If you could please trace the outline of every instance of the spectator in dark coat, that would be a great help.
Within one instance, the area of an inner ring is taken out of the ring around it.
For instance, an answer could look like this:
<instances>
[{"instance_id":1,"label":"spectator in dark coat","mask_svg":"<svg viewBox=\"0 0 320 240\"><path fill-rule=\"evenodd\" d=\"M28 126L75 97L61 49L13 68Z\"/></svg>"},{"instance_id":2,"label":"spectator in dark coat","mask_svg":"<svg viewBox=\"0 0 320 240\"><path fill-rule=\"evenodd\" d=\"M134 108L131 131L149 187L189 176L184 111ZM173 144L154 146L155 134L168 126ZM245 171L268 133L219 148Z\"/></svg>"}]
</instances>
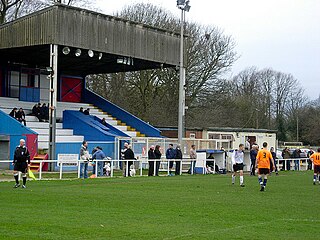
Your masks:
<instances>
[{"instance_id":1,"label":"spectator in dark coat","mask_svg":"<svg viewBox=\"0 0 320 240\"><path fill-rule=\"evenodd\" d=\"M181 160L180 159L182 160L183 156L180 146L178 145L175 150L175 157L173 157L177 160ZM180 173L181 161L176 161L176 164L175 175L180 175Z\"/></svg>"},{"instance_id":2,"label":"spectator in dark coat","mask_svg":"<svg viewBox=\"0 0 320 240\"><path fill-rule=\"evenodd\" d=\"M258 147L257 145L253 145L251 150L250 151L250 155L251 165L250 170L251 170L250 174L251 176L255 176L255 172L256 158L258 151Z\"/></svg>"},{"instance_id":3,"label":"spectator in dark coat","mask_svg":"<svg viewBox=\"0 0 320 240\"><path fill-rule=\"evenodd\" d=\"M311 162L310 157L314 152L312 148L308 151L307 156L309 158L308 161L308 165L307 170L312 170L312 160Z\"/></svg>"},{"instance_id":4,"label":"spectator in dark coat","mask_svg":"<svg viewBox=\"0 0 320 240\"><path fill-rule=\"evenodd\" d=\"M42 122L43 121L41 115L41 103L39 103L35 105L34 106L32 109L32 115L36 116L38 118L39 122Z\"/></svg>"},{"instance_id":5,"label":"spectator in dark coat","mask_svg":"<svg viewBox=\"0 0 320 240\"><path fill-rule=\"evenodd\" d=\"M49 109L47 105L45 104L47 103L43 103L43 104L40 109L40 115L41 119L48 120L49 118Z\"/></svg>"},{"instance_id":6,"label":"spectator in dark coat","mask_svg":"<svg viewBox=\"0 0 320 240\"><path fill-rule=\"evenodd\" d=\"M83 107L80 107L79 112L84 113Z\"/></svg>"},{"instance_id":7,"label":"spectator in dark coat","mask_svg":"<svg viewBox=\"0 0 320 240\"><path fill-rule=\"evenodd\" d=\"M23 121L25 127L26 125L25 114L22 108L20 108L18 112L16 114L16 119L20 122L22 123Z\"/></svg>"},{"instance_id":8,"label":"spectator in dark coat","mask_svg":"<svg viewBox=\"0 0 320 240\"><path fill-rule=\"evenodd\" d=\"M282 152L282 158L285 159L290 159L291 155L289 149L286 147L285 147ZM287 170L290 170L291 166L290 167L291 163L291 160L287 160L289 161L283 161L282 171L283 170L285 170L285 163L287 166Z\"/></svg>"},{"instance_id":9,"label":"spectator in dark coat","mask_svg":"<svg viewBox=\"0 0 320 240\"><path fill-rule=\"evenodd\" d=\"M132 160L130 161L128 161L128 166L126 166L127 161L123 161L122 164L123 176L130 176L130 167L133 163L133 161L135 158L134 153L131 148L131 146L127 143L125 143L124 146L124 148L122 152L122 159L125 160ZM128 172L126 175L126 171Z\"/></svg>"},{"instance_id":10,"label":"spectator in dark coat","mask_svg":"<svg viewBox=\"0 0 320 240\"><path fill-rule=\"evenodd\" d=\"M154 152L155 154L156 159L159 159L159 161L156 161L156 174L154 175L159 176L160 160L162 155L160 150L160 146L158 145L156 145L155 148Z\"/></svg>"},{"instance_id":11,"label":"spectator in dark coat","mask_svg":"<svg viewBox=\"0 0 320 240\"><path fill-rule=\"evenodd\" d=\"M276 158L277 160L276 152L274 151L274 147L272 147L271 146L270 151L272 155L273 161L274 159L275 171L278 176L277 162ZM271 160L270 163L270 175L272 171L272 165L273 167Z\"/></svg>"},{"instance_id":12,"label":"spectator in dark coat","mask_svg":"<svg viewBox=\"0 0 320 240\"><path fill-rule=\"evenodd\" d=\"M88 107L83 113L86 115L90 115L90 109Z\"/></svg>"},{"instance_id":13,"label":"spectator in dark coat","mask_svg":"<svg viewBox=\"0 0 320 240\"><path fill-rule=\"evenodd\" d=\"M301 152L299 148L297 148L293 153L293 158L299 159L300 157ZM295 168L295 170L299 170L300 166L299 167L300 163L299 165L300 160L294 160Z\"/></svg>"},{"instance_id":14,"label":"spectator in dark coat","mask_svg":"<svg viewBox=\"0 0 320 240\"><path fill-rule=\"evenodd\" d=\"M13 108L11 112L9 114L11 117L16 119L17 108Z\"/></svg>"},{"instance_id":15,"label":"spectator in dark coat","mask_svg":"<svg viewBox=\"0 0 320 240\"><path fill-rule=\"evenodd\" d=\"M172 171L173 166L174 162L175 161L169 161L171 160L169 159L174 159L175 155L175 150L173 148L173 144L169 144L169 148L166 151L166 159L169 160L168 162L169 166L169 175L172 176L173 176Z\"/></svg>"},{"instance_id":16,"label":"spectator in dark coat","mask_svg":"<svg viewBox=\"0 0 320 240\"><path fill-rule=\"evenodd\" d=\"M101 123L102 125L107 126L107 123L105 118L102 118Z\"/></svg>"},{"instance_id":17,"label":"spectator in dark coat","mask_svg":"<svg viewBox=\"0 0 320 240\"><path fill-rule=\"evenodd\" d=\"M155 151L154 153L155 147L156 146L152 145L151 146L148 152L148 161L149 159L148 164L149 162L148 176L153 176L154 172L154 161L156 158Z\"/></svg>"}]
</instances>

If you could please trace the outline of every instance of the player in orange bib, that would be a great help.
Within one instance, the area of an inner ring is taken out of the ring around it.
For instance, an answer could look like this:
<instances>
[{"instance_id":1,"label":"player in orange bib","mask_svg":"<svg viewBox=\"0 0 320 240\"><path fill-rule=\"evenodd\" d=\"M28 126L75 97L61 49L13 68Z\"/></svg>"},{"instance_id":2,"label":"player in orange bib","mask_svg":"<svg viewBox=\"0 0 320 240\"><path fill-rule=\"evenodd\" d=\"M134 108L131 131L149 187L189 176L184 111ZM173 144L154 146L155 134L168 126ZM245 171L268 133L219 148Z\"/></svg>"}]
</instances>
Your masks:
<instances>
[{"instance_id":1,"label":"player in orange bib","mask_svg":"<svg viewBox=\"0 0 320 240\"><path fill-rule=\"evenodd\" d=\"M310 157L310 159L314 165L314 173L313 184L315 185L318 178L318 183L320 183L320 148L318 148L317 152L312 154Z\"/></svg>"},{"instance_id":2,"label":"player in orange bib","mask_svg":"<svg viewBox=\"0 0 320 240\"><path fill-rule=\"evenodd\" d=\"M260 191L264 191L267 183L267 177L270 172L270 166L272 163L272 168L275 169L275 167L274 160L273 160L271 152L267 149L267 142L264 142L263 145L263 149L259 150L259 151L256 158L256 168L258 168L258 175L259 183L261 187ZM262 182L262 175L264 175L264 179Z\"/></svg>"}]
</instances>

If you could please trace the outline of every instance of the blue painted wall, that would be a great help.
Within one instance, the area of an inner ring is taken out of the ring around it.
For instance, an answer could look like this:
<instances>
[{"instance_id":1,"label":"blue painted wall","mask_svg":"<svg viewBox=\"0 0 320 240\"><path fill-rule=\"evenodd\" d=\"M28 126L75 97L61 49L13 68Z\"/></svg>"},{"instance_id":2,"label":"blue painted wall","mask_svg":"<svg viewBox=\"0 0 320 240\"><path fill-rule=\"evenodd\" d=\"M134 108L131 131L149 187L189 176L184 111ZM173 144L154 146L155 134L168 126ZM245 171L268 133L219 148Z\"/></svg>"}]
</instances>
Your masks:
<instances>
[{"instance_id":1,"label":"blue painted wall","mask_svg":"<svg viewBox=\"0 0 320 240\"><path fill-rule=\"evenodd\" d=\"M134 128L138 131L144 134L148 137L161 137L161 131L156 128L138 118L130 113L114 104L98 95L91 91L85 88L84 93L84 101L88 103L94 104L96 106L100 108L104 111L108 113L130 126Z\"/></svg>"},{"instance_id":2,"label":"blue painted wall","mask_svg":"<svg viewBox=\"0 0 320 240\"><path fill-rule=\"evenodd\" d=\"M33 131L16 120L7 114L0 110L0 134L3 135L9 136L10 142L9 140L10 148L10 159L12 160L13 158L15 149L18 144L19 146L19 139L24 139L27 143L27 138L26 136L30 134L33 135L37 135L37 133ZM12 165L9 166L12 168Z\"/></svg>"}]
</instances>

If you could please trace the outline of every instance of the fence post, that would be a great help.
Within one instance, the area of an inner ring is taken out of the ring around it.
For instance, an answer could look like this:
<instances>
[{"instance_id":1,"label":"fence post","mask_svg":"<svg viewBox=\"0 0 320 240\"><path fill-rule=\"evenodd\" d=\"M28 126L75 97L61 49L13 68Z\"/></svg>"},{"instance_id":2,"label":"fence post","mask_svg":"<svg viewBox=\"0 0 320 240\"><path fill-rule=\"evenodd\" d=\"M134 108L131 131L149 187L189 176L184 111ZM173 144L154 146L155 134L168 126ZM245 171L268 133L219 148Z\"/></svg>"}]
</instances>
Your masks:
<instances>
[{"instance_id":1,"label":"fence post","mask_svg":"<svg viewBox=\"0 0 320 240\"><path fill-rule=\"evenodd\" d=\"M80 178L80 168L81 162L80 161L82 160L78 160L77 164L78 174L78 178Z\"/></svg>"},{"instance_id":2,"label":"fence post","mask_svg":"<svg viewBox=\"0 0 320 240\"><path fill-rule=\"evenodd\" d=\"M114 162L111 158L110 163L110 176L112 179L113 175L113 166Z\"/></svg>"},{"instance_id":3,"label":"fence post","mask_svg":"<svg viewBox=\"0 0 320 240\"><path fill-rule=\"evenodd\" d=\"M60 165L60 179L62 179L62 170L63 162L61 160Z\"/></svg>"},{"instance_id":4,"label":"fence post","mask_svg":"<svg viewBox=\"0 0 320 240\"><path fill-rule=\"evenodd\" d=\"M202 170L204 176L205 173L206 163L206 160L203 160L203 172Z\"/></svg>"},{"instance_id":5,"label":"fence post","mask_svg":"<svg viewBox=\"0 0 320 240\"><path fill-rule=\"evenodd\" d=\"M41 161L39 171L39 175L38 179L41 180L42 178L42 163Z\"/></svg>"}]
</instances>

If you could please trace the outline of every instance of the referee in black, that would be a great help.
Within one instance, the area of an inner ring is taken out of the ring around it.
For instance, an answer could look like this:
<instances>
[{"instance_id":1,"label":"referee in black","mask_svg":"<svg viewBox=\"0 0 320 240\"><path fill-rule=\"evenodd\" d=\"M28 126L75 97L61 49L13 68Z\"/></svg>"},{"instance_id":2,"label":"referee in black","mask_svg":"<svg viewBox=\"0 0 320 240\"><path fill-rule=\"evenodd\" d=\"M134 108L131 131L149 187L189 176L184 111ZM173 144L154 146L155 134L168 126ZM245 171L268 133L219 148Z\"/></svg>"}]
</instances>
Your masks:
<instances>
[{"instance_id":1,"label":"referee in black","mask_svg":"<svg viewBox=\"0 0 320 240\"><path fill-rule=\"evenodd\" d=\"M25 141L24 139L20 139L20 145L16 147L14 154L14 159L13 163L14 167L14 176L16 183L14 187L14 188L18 188L20 186L19 179L19 172L23 173L22 174L23 182L22 188L26 188L27 173L28 167L30 164L30 155L28 150L25 145Z\"/></svg>"}]
</instances>

